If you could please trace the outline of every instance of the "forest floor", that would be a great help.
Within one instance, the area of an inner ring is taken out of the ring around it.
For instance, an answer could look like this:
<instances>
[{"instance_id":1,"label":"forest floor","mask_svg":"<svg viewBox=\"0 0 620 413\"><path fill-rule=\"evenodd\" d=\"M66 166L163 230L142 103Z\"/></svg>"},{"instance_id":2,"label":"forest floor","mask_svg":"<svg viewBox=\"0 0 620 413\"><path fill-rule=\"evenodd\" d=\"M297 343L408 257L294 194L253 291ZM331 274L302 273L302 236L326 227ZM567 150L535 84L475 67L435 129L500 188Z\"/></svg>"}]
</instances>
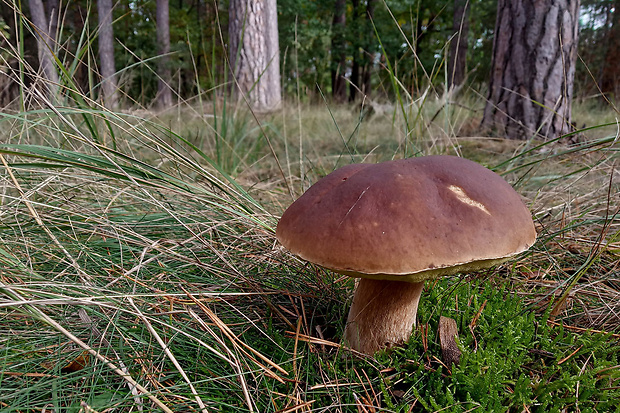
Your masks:
<instances>
[{"instance_id":1,"label":"forest floor","mask_svg":"<svg viewBox=\"0 0 620 413\"><path fill-rule=\"evenodd\" d=\"M476 103L448 104L437 98L422 106L377 104L373 108L290 105L277 114L257 115L218 106L181 106L163 114L63 107L2 115L0 143L0 330L0 411L249 411L258 412L331 411L371 412L432 411L612 411L620 397L620 174L617 112L588 102L575 104L575 125L583 129L574 139L555 142L511 141L479 136ZM533 215L539 240L526 254L492 269L426 284L419 310L417 327L408 344L368 357L348 350L341 341L354 281L298 260L277 244L274 231L280 213L316 180L340 166L354 162L375 162L424 154L451 154L470 158L498 172L522 194ZM460 365L444 365L436 331L440 315L456 319L462 356Z\"/></svg>"}]
</instances>

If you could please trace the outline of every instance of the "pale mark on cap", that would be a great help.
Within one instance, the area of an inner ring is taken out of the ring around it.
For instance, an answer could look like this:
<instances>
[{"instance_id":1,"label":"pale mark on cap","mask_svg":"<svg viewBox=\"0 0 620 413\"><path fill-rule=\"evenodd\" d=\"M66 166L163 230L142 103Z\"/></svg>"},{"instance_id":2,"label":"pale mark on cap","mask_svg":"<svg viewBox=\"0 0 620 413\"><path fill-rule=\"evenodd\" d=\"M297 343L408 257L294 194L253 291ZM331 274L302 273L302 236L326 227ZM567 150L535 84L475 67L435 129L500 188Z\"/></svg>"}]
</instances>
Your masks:
<instances>
[{"instance_id":1,"label":"pale mark on cap","mask_svg":"<svg viewBox=\"0 0 620 413\"><path fill-rule=\"evenodd\" d=\"M361 193L357 199L354 203L349 209L338 225L338 230L342 224L347 217L359 202L364 195L372 185L369 185ZM363 225L358 226L361 228L362 226Z\"/></svg>"},{"instance_id":2,"label":"pale mark on cap","mask_svg":"<svg viewBox=\"0 0 620 413\"><path fill-rule=\"evenodd\" d=\"M454 193L458 199L460 201L464 203L477 208L489 215L491 215L487 208L481 203L472 199L465 193L461 187L455 185L451 185L447 188Z\"/></svg>"}]
</instances>

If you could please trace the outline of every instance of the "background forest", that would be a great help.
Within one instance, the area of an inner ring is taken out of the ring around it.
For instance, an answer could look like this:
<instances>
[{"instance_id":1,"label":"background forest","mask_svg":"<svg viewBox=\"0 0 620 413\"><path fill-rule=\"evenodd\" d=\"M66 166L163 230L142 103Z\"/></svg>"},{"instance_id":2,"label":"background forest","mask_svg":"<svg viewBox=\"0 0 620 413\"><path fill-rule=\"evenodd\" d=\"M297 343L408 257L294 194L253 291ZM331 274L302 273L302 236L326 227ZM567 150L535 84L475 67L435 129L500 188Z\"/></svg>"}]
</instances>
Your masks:
<instances>
[{"instance_id":1,"label":"background forest","mask_svg":"<svg viewBox=\"0 0 620 413\"><path fill-rule=\"evenodd\" d=\"M620 94L620 1L526 0L251 0L136 0L0 0L0 412L81 412L376 412L617 411L620 397L620 193L618 101ZM492 268L426 282L409 342L369 356L348 348L343 337L355 281L295 257L277 242L274 230L283 211L316 181L339 167L353 163L370 163L435 154L456 155L471 159L501 175L520 194L535 222L537 241L526 253ZM444 357L438 331L443 316L455 321L460 359L455 364Z\"/></svg>"},{"instance_id":2,"label":"background forest","mask_svg":"<svg viewBox=\"0 0 620 413\"><path fill-rule=\"evenodd\" d=\"M299 95L304 101L321 102L321 94L336 97L338 101L362 100L361 90L374 99L395 99L386 64L390 64L403 88L413 94L420 94L430 85L440 90L449 82L445 69L450 53L450 39L459 31L461 22L466 23L465 70L456 83L466 82L468 88L479 92L487 86L491 65L497 1L485 0L436 2L422 0L352 1L299 1L281 0L277 2L282 88L285 98ZM228 38L228 1L217 2L180 0L169 2L169 25L158 30L169 30L170 42L169 54L170 80L176 102L193 102L200 96L215 90L222 95L229 80L226 57ZM122 94L122 107L151 107L158 92L158 62L162 60L157 31L156 1L118 1L113 4L114 67ZM601 93L618 93L618 74L620 21L618 4L615 0L581 1L579 48L579 62L575 79L575 97L582 99ZM99 83L99 59L97 38L99 24L96 1L71 1L67 4L45 0L47 20L58 41L58 57L71 72L80 91L96 97ZM4 53L4 65L16 70L18 63L9 48L18 39L23 48L23 55L33 68L38 67L36 40L31 30L16 31L19 26L11 3L4 2L1 7L0 24ZM0 105L6 106L17 97L19 86L4 67L0 85L2 89ZM333 71L347 78L346 87L334 88ZM23 2L21 18L30 19L28 2ZM460 7L460 13L455 20L454 10Z\"/></svg>"}]
</instances>

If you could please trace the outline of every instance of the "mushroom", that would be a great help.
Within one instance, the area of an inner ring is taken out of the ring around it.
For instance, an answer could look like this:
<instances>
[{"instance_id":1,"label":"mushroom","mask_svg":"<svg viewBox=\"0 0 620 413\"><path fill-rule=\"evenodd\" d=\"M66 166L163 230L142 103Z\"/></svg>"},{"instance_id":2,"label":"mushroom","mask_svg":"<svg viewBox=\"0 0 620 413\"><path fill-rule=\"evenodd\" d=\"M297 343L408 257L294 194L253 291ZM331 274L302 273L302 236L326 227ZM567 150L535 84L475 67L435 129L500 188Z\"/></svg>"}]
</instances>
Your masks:
<instances>
[{"instance_id":1,"label":"mushroom","mask_svg":"<svg viewBox=\"0 0 620 413\"><path fill-rule=\"evenodd\" d=\"M338 273L359 278L345 329L345 338L351 348L370 355L382 348L404 343L408 340L414 327L419 300L426 280L489 267L502 262L526 250L535 242L536 234L531 215L516 191L500 176L475 162L452 156L428 156L371 164L351 164L338 169L315 183L283 213L276 230L277 239L284 247L301 258Z\"/></svg>"}]
</instances>

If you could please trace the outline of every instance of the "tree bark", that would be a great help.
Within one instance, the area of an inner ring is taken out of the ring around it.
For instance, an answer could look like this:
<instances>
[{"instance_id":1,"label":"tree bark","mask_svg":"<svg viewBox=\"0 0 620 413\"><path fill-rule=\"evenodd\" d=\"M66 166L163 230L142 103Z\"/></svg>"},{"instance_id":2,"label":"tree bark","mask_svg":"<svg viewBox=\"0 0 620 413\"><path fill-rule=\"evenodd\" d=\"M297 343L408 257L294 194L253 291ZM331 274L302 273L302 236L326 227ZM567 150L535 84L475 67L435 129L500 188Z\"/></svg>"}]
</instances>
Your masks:
<instances>
[{"instance_id":1,"label":"tree bark","mask_svg":"<svg viewBox=\"0 0 620 413\"><path fill-rule=\"evenodd\" d=\"M332 95L335 101L341 103L346 101L346 85L344 76L346 71L346 40L345 36L346 22L346 0L335 0L333 22L332 26L331 59L332 60L331 69Z\"/></svg>"},{"instance_id":2,"label":"tree bark","mask_svg":"<svg viewBox=\"0 0 620 413\"><path fill-rule=\"evenodd\" d=\"M170 59L169 55L170 51L169 11L169 0L157 0L156 5L156 16L158 51L159 56L157 66L158 78L158 97L157 102L160 109L166 109L172 105L172 97Z\"/></svg>"},{"instance_id":3,"label":"tree bark","mask_svg":"<svg viewBox=\"0 0 620 413\"><path fill-rule=\"evenodd\" d=\"M280 107L281 103L281 87L280 64L280 54L278 30L277 5L277 0L268 0L266 3L266 35L265 40L267 52L267 68L265 69L266 75L267 85L265 93L269 95L263 107L271 109Z\"/></svg>"},{"instance_id":4,"label":"tree bark","mask_svg":"<svg viewBox=\"0 0 620 413\"><path fill-rule=\"evenodd\" d=\"M234 80L232 87L233 94L240 98L245 95L253 109L262 112L271 111L281 107L281 88L279 48L276 0L231 0L229 7L229 58Z\"/></svg>"},{"instance_id":5,"label":"tree bark","mask_svg":"<svg viewBox=\"0 0 620 413\"><path fill-rule=\"evenodd\" d=\"M620 98L620 9L620 0L615 0L611 26L608 32L607 37L607 47L600 78L600 88L603 93L609 94L613 94L616 98Z\"/></svg>"},{"instance_id":6,"label":"tree bark","mask_svg":"<svg viewBox=\"0 0 620 413\"><path fill-rule=\"evenodd\" d=\"M469 20L469 0L454 0L453 29L454 36L451 41L450 45L448 63L448 89L459 86L465 81L466 67L466 62L468 46Z\"/></svg>"},{"instance_id":7,"label":"tree bark","mask_svg":"<svg viewBox=\"0 0 620 413\"><path fill-rule=\"evenodd\" d=\"M540 1L522 0L499 0L494 40L491 77L488 98L482 122L483 127L493 129L511 139L525 139L536 136L545 139L554 139L571 130L571 104L577 52L579 0L544 0Z\"/></svg>"},{"instance_id":8,"label":"tree bark","mask_svg":"<svg viewBox=\"0 0 620 413\"><path fill-rule=\"evenodd\" d=\"M116 74L114 50L114 39L112 23L112 0L98 0L97 3L98 8L99 28L98 40L99 44L100 72L102 78L101 87L104 105L110 109L116 109L118 105L118 100Z\"/></svg>"},{"instance_id":9,"label":"tree bark","mask_svg":"<svg viewBox=\"0 0 620 413\"><path fill-rule=\"evenodd\" d=\"M59 88L59 77L56 69L54 56L52 52L55 48L54 40L50 35L47 18L42 0L29 0L29 5L32 23L33 23L37 42L39 64L46 82L48 96L53 102L56 100Z\"/></svg>"}]
</instances>

